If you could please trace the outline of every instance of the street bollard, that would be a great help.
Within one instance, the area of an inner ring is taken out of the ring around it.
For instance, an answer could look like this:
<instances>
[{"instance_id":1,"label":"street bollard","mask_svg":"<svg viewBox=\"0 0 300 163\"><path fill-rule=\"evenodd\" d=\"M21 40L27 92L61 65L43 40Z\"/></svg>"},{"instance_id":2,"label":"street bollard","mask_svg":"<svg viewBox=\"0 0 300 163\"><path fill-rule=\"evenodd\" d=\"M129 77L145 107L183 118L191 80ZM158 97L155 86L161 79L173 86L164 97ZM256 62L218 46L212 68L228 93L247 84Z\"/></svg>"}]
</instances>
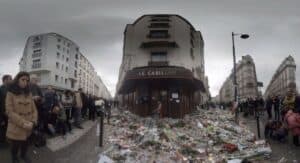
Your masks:
<instances>
[{"instance_id":1,"label":"street bollard","mask_svg":"<svg viewBox=\"0 0 300 163\"><path fill-rule=\"evenodd\" d=\"M261 138L260 133L260 128L259 119L259 115L257 115L256 118L257 122L257 126L258 138Z\"/></svg>"},{"instance_id":2,"label":"street bollard","mask_svg":"<svg viewBox=\"0 0 300 163\"><path fill-rule=\"evenodd\" d=\"M255 113L257 125L257 130L258 138L261 138L260 131L260 121L259 120L260 116L264 115L263 114L263 110L261 109L255 109Z\"/></svg>"},{"instance_id":3,"label":"street bollard","mask_svg":"<svg viewBox=\"0 0 300 163\"><path fill-rule=\"evenodd\" d=\"M100 129L99 140L99 146L102 147L103 147L103 133L104 135L103 131L104 133L103 129L104 127L103 124L104 126L103 120L104 122L104 115L103 111L100 111L99 121L100 125Z\"/></svg>"}]
</instances>

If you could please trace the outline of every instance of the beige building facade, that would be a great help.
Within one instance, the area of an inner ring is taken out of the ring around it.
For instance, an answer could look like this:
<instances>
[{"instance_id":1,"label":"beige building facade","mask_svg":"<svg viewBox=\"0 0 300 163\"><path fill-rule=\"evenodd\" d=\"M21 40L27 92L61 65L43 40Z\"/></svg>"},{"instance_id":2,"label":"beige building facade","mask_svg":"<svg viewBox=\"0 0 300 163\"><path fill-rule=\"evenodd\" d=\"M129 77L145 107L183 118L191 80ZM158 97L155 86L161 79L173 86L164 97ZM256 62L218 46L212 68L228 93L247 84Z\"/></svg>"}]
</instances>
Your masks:
<instances>
[{"instance_id":1,"label":"beige building facade","mask_svg":"<svg viewBox=\"0 0 300 163\"><path fill-rule=\"evenodd\" d=\"M184 18L178 15L158 14L152 15L144 15L139 18L132 24L128 24L124 32L124 42L122 62L119 71L119 78L117 86L117 97L121 104L127 107L133 112L143 116L151 114L158 100L162 100L163 116L177 117L181 117L196 107L193 106L202 104L208 99L209 93L208 79L205 75L204 60L204 42L201 33L194 28L193 25Z\"/></svg>"},{"instance_id":2,"label":"beige building facade","mask_svg":"<svg viewBox=\"0 0 300 163\"><path fill-rule=\"evenodd\" d=\"M277 69L270 82L266 89L265 94L264 92L264 97L267 98L270 96L285 96L287 92L292 83L293 85L296 84L296 64L294 58L291 56L287 56L289 57L285 58Z\"/></svg>"},{"instance_id":3,"label":"beige building facade","mask_svg":"<svg viewBox=\"0 0 300 163\"><path fill-rule=\"evenodd\" d=\"M257 78L255 64L252 57L249 55L247 55L242 57L242 61L241 59L237 64L237 71L236 75L237 81L237 87L238 93L237 91L238 99L241 101L245 100L248 98L254 98L259 97L259 93L258 89L259 85L257 81ZM233 73L230 74L230 75L223 84L221 88L219 93L220 97L220 101L226 103L230 102L234 100L234 92L233 77Z\"/></svg>"}]
</instances>

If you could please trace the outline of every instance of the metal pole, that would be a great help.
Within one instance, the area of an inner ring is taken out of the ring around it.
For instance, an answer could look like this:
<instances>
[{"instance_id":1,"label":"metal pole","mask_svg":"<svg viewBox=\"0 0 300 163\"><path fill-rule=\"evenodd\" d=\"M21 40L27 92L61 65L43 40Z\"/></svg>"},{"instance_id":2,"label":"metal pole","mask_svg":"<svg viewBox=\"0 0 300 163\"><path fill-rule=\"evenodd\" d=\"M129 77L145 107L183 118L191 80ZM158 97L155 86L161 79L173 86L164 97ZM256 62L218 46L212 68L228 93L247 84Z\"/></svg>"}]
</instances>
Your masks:
<instances>
[{"instance_id":1,"label":"metal pole","mask_svg":"<svg viewBox=\"0 0 300 163\"><path fill-rule=\"evenodd\" d=\"M100 127L99 142L99 146L102 147L103 147L103 133L104 135L103 130L103 126L104 122L103 124L104 118L104 114L101 110L100 112L100 118L99 116L100 120Z\"/></svg>"},{"instance_id":2,"label":"metal pole","mask_svg":"<svg viewBox=\"0 0 300 163\"><path fill-rule=\"evenodd\" d=\"M259 113L256 112L257 116L256 114L257 126L258 139L259 138L261 138L260 131L259 117Z\"/></svg>"},{"instance_id":3,"label":"metal pole","mask_svg":"<svg viewBox=\"0 0 300 163\"><path fill-rule=\"evenodd\" d=\"M237 86L236 71L236 57L235 50L235 46L234 37L235 35L232 31L232 40L233 56L233 77L234 93L234 102L238 103L237 102ZM235 120L237 124L238 122L238 106L235 111Z\"/></svg>"}]
</instances>

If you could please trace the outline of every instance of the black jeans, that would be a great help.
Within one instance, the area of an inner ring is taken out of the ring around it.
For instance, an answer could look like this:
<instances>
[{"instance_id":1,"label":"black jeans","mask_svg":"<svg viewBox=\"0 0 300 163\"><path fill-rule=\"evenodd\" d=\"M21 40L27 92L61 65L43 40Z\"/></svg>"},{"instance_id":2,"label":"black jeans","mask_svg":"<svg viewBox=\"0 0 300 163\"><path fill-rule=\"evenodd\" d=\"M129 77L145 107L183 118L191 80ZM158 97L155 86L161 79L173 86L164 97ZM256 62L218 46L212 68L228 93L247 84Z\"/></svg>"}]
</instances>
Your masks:
<instances>
[{"instance_id":1,"label":"black jeans","mask_svg":"<svg viewBox=\"0 0 300 163\"><path fill-rule=\"evenodd\" d=\"M10 140L11 144L11 154L12 160L16 160L18 159L18 155L19 151L22 153L20 153L21 158L25 158L27 155L28 147L29 145L28 140L23 141L17 140Z\"/></svg>"},{"instance_id":2,"label":"black jeans","mask_svg":"<svg viewBox=\"0 0 300 163\"><path fill-rule=\"evenodd\" d=\"M0 119L0 143L3 142L7 141L6 140L6 134L8 122L8 120L6 116L4 116L2 117L4 118ZM3 126L2 124L3 122Z\"/></svg>"},{"instance_id":3,"label":"black jeans","mask_svg":"<svg viewBox=\"0 0 300 163\"><path fill-rule=\"evenodd\" d=\"M66 134L67 124L67 122L63 120L58 120L57 123L57 128L60 133L64 135Z\"/></svg>"},{"instance_id":4,"label":"black jeans","mask_svg":"<svg viewBox=\"0 0 300 163\"><path fill-rule=\"evenodd\" d=\"M73 130L72 129L72 126L70 121L72 118L72 114L73 116L72 112L72 108L66 108L65 113L66 111L66 116L67 120L66 118L66 123L68 127L69 131Z\"/></svg>"},{"instance_id":5,"label":"black jeans","mask_svg":"<svg viewBox=\"0 0 300 163\"><path fill-rule=\"evenodd\" d=\"M93 120L94 121L95 120L96 108L94 107L89 107L89 120Z\"/></svg>"},{"instance_id":6,"label":"black jeans","mask_svg":"<svg viewBox=\"0 0 300 163\"><path fill-rule=\"evenodd\" d=\"M293 144L297 146L299 146L300 145L299 142L299 137L297 136L293 136Z\"/></svg>"},{"instance_id":7,"label":"black jeans","mask_svg":"<svg viewBox=\"0 0 300 163\"><path fill-rule=\"evenodd\" d=\"M269 107L265 110L267 110L268 118L271 119L272 117L272 108Z\"/></svg>"}]
</instances>

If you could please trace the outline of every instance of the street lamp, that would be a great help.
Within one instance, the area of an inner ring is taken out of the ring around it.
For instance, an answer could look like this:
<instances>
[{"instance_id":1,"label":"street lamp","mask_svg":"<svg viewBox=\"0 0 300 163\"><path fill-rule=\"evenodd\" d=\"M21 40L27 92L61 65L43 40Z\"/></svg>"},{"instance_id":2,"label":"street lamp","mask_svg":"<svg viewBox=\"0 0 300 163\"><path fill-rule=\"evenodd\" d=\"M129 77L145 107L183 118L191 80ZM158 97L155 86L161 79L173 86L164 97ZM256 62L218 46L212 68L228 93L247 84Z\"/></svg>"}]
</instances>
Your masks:
<instances>
[{"instance_id":1,"label":"street lamp","mask_svg":"<svg viewBox=\"0 0 300 163\"><path fill-rule=\"evenodd\" d=\"M239 102L237 100L237 86L236 71L236 61L235 46L234 36L240 36L241 39L245 39L249 38L249 35L248 34L236 33L232 32L232 37L233 53L233 60L234 70L233 77L234 93L234 101L235 103ZM238 122L238 108L236 108L235 111L235 121Z\"/></svg>"}]
</instances>

